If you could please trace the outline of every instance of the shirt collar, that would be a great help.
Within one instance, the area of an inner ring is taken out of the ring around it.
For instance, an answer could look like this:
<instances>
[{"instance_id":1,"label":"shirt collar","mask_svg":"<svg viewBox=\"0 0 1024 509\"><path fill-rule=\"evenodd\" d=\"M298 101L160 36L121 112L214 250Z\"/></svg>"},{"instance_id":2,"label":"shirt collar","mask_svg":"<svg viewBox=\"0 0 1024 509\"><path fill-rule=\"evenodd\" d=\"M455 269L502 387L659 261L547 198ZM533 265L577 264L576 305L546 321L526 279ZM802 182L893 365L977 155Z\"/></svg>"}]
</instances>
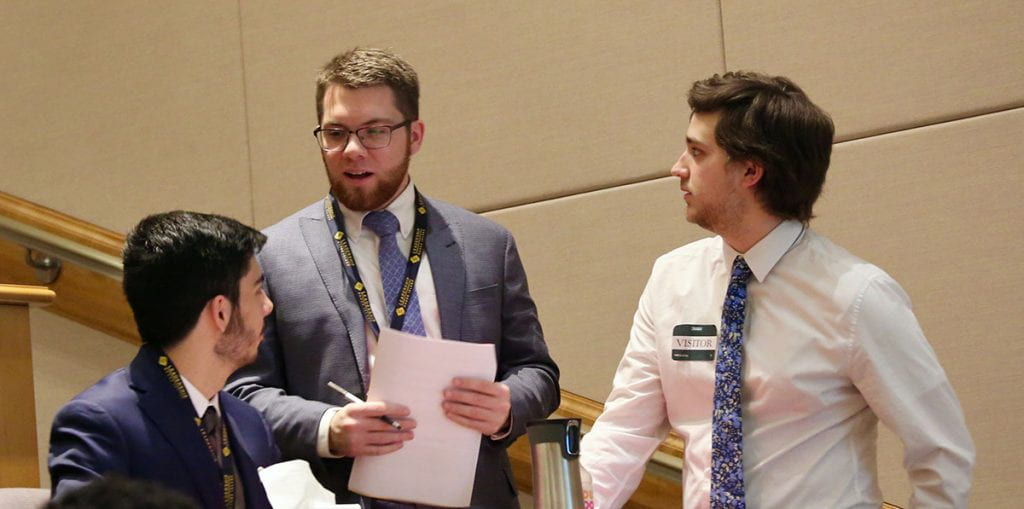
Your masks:
<instances>
[{"instance_id":1,"label":"shirt collar","mask_svg":"<svg viewBox=\"0 0 1024 509\"><path fill-rule=\"evenodd\" d=\"M414 227L415 188L411 181L392 203L384 209L395 215L399 222L399 232L403 238L408 237ZM339 207L342 213L347 234L354 241L358 241L362 234L362 220L370 211L352 211L338 200Z\"/></svg>"},{"instance_id":2,"label":"shirt collar","mask_svg":"<svg viewBox=\"0 0 1024 509\"><path fill-rule=\"evenodd\" d=\"M180 376L192 403L196 411L196 415L202 417L209 406L213 406L219 415L223 415L220 408L219 401L219 390L212 399L207 399L189 380L179 373Z\"/></svg>"},{"instance_id":3,"label":"shirt collar","mask_svg":"<svg viewBox=\"0 0 1024 509\"><path fill-rule=\"evenodd\" d=\"M756 244L745 253L739 253L730 246L722 239L725 260L730 266L737 255L742 255L756 278L759 282L763 282L772 269L778 262L800 238L804 232L805 227L801 222L794 220L784 220Z\"/></svg>"}]
</instances>

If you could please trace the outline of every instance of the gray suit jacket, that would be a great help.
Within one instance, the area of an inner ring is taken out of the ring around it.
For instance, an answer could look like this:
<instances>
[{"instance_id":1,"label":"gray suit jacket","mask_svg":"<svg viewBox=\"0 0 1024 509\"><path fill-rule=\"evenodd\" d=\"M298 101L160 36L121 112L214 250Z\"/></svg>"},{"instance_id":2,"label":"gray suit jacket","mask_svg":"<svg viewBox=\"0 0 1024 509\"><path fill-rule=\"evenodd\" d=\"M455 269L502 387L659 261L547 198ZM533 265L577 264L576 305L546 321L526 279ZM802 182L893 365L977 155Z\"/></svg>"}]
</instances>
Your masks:
<instances>
[{"instance_id":1,"label":"gray suit jacket","mask_svg":"<svg viewBox=\"0 0 1024 509\"><path fill-rule=\"evenodd\" d=\"M325 385L331 379L362 398L366 392L366 341L364 320L345 275L330 235L322 199L267 229L268 242L259 255L268 293L276 308L267 318L264 338L257 361L235 374L228 389L260 410L272 427L284 459L299 458L309 460L319 480L338 495L338 502L353 502L359 497L346 489L353 460L319 458L316 449L318 424L327 408L346 405L346 400ZM482 438L472 500L472 508L519 507L505 447L525 432L526 422L547 417L559 404L558 368L549 355L514 240L507 230L488 219L443 202L428 199L428 231L426 242L440 313L442 334L445 338L495 344L498 366L497 379L511 387L512 430L507 438L498 441Z\"/></svg>"}]
</instances>

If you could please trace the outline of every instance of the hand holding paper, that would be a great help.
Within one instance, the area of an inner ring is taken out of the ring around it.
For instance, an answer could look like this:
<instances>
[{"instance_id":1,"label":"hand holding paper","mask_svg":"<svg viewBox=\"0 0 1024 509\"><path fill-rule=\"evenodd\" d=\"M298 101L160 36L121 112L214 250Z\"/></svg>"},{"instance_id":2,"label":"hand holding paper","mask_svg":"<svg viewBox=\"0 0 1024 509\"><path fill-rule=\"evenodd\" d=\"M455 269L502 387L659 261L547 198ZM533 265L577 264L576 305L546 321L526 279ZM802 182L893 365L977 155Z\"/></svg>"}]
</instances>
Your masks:
<instances>
[{"instance_id":1,"label":"hand holding paper","mask_svg":"<svg viewBox=\"0 0 1024 509\"><path fill-rule=\"evenodd\" d=\"M445 416L454 422L488 436L493 435L503 430L508 420L511 407L510 398L510 391L507 385L499 382L493 382L477 379L459 377L452 380L452 385L445 389L443 407L445 412Z\"/></svg>"},{"instance_id":2,"label":"hand holding paper","mask_svg":"<svg viewBox=\"0 0 1024 509\"><path fill-rule=\"evenodd\" d=\"M371 456L387 454L402 448L403 444L414 437L412 430L416 427L416 421L408 417L410 413L409 408L403 405L378 401L374 402L351 403L341 408L331 419L329 441L330 451L335 454L350 457ZM385 415L397 420L401 425L402 430L397 430L382 419Z\"/></svg>"},{"instance_id":3,"label":"hand holding paper","mask_svg":"<svg viewBox=\"0 0 1024 509\"><path fill-rule=\"evenodd\" d=\"M399 402L408 407L419 423L416 439L403 444L388 455L356 457L348 486L351 491L376 498L445 507L466 507L470 505L483 429L489 429L508 414L508 388L492 382L497 370L494 345L423 338L382 327L378 341L372 379L366 399ZM466 426L445 415L445 399L459 407L458 418L473 422L473 426ZM387 424L373 418L377 427L390 428ZM445 393L453 389L453 398L448 398ZM461 380L452 388L455 379Z\"/></svg>"}]
</instances>

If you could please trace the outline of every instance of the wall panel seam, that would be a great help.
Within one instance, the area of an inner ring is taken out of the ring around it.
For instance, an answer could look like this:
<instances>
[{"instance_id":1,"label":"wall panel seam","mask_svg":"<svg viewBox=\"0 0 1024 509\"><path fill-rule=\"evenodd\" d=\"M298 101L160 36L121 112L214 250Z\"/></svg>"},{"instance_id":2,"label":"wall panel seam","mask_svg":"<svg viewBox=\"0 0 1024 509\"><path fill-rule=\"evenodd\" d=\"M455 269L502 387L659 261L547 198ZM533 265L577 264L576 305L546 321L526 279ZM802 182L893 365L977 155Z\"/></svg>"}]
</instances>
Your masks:
<instances>
[{"instance_id":1,"label":"wall panel seam","mask_svg":"<svg viewBox=\"0 0 1024 509\"><path fill-rule=\"evenodd\" d=\"M255 204L256 197L252 155L252 135L250 127L249 101L247 91L247 77L245 55L243 20L241 0L236 0L239 43L239 57L241 76L241 89L243 109L244 131L246 151L246 162L248 169L250 213L250 224L255 226L256 222Z\"/></svg>"},{"instance_id":2,"label":"wall panel seam","mask_svg":"<svg viewBox=\"0 0 1024 509\"><path fill-rule=\"evenodd\" d=\"M726 42L726 35L724 19L724 11L723 0L717 1L718 7L719 22L720 34L720 43L722 65L721 72L725 72L729 69L727 61Z\"/></svg>"},{"instance_id":3,"label":"wall panel seam","mask_svg":"<svg viewBox=\"0 0 1024 509\"><path fill-rule=\"evenodd\" d=\"M951 123L994 115L1017 110L1024 109L1024 100L1005 105L988 108L982 108L954 115L934 117L917 122L898 125L887 129L870 130L859 133L855 133L849 136L836 139L834 144L838 144L869 139L875 137L943 125Z\"/></svg>"},{"instance_id":4,"label":"wall panel seam","mask_svg":"<svg viewBox=\"0 0 1024 509\"><path fill-rule=\"evenodd\" d=\"M567 193L555 195L549 195L533 199L509 203L493 208L477 210L479 214L490 214L504 212L527 206L543 204L569 198L580 197L588 195L648 183L672 177L666 169L665 175L657 177L643 177L635 179L618 181L614 183L589 188L585 188ZM956 122L996 115L1019 110L1024 112L1024 102L1004 109L990 110L962 117L952 118L938 122L917 125L912 127L882 131L869 135L838 140L833 143L834 147L842 144L866 140L873 138L938 126Z\"/></svg>"}]
</instances>

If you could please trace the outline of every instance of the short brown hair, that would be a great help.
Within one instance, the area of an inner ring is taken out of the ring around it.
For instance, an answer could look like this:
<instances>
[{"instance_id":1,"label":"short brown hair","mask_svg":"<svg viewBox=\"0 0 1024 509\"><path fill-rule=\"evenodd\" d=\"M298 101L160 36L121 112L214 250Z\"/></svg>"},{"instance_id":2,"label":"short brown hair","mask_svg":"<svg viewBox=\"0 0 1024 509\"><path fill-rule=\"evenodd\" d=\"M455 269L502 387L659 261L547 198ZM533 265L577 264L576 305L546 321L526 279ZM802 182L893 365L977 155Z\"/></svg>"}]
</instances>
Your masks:
<instances>
[{"instance_id":1,"label":"short brown hair","mask_svg":"<svg viewBox=\"0 0 1024 509\"><path fill-rule=\"evenodd\" d=\"M395 95L396 107L404 116L406 120L418 120L419 86L418 77L415 71L407 62L388 50L374 48L356 47L333 58L322 68L317 78L316 96L317 114L317 123L323 118L323 103L325 92L331 83L354 89L384 85L389 87Z\"/></svg>"},{"instance_id":2,"label":"short brown hair","mask_svg":"<svg viewBox=\"0 0 1024 509\"><path fill-rule=\"evenodd\" d=\"M721 113L715 132L716 143L734 160L752 160L763 165L764 175L756 189L758 198L768 211L782 218L808 221L813 217L812 208L821 192L829 165L834 133L834 125L829 115L813 103L803 91L788 78L744 71L734 71L695 82L688 95L688 104L694 113Z\"/></svg>"}]
</instances>

